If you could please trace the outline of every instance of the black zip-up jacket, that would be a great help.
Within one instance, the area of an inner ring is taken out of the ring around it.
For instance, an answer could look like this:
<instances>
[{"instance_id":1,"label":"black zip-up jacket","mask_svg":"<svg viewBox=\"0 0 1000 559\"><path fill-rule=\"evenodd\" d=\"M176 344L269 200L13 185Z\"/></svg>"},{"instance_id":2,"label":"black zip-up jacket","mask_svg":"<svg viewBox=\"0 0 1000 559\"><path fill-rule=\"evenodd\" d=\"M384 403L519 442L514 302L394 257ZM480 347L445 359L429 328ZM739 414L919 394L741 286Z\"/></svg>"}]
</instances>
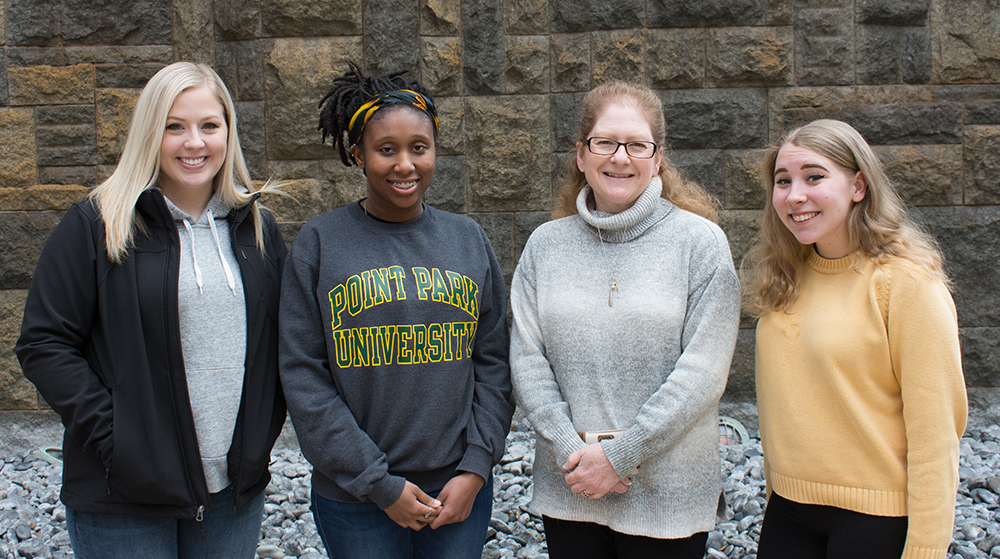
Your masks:
<instances>
[{"instance_id":1,"label":"black zip-up jacket","mask_svg":"<svg viewBox=\"0 0 1000 559\"><path fill-rule=\"evenodd\" d=\"M85 513L197 518L211 507L188 394L180 337L178 304L179 238L177 228L159 189L149 189L140 196L135 209L145 228L137 232L123 264L114 264L107 258L104 225L94 204L87 198L71 207L44 246L29 292L16 352L24 373L65 424L62 500L68 507ZM227 465L237 507L241 507L268 485L270 451L287 415L278 375L278 300L286 247L271 215L263 211L266 243L263 257L257 248L249 205L229 212L230 240L239 264L246 302L247 342L243 391Z\"/></svg>"}]
</instances>

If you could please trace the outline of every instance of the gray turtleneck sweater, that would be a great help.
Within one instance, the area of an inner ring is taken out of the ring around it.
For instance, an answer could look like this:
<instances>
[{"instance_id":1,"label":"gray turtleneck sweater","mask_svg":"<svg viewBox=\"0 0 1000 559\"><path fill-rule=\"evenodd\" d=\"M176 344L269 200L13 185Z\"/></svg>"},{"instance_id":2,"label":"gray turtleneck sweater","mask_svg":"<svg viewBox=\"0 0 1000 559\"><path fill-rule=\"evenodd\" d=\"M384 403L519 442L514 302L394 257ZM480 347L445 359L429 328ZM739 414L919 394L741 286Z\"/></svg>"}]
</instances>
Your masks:
<instances>
[{"instance_id":1,"label":"gray turtleneck sweater","mask_svg":"<svg viewBox=\"0 0 1000 559\"><path fill-rule=\"evenodd\" d=\"M514 275L510 298L514 318L510 357L515 396L538 434L531 508L537 513L557 518L598 523L623 533L660 538L680 538L713 528L721 489L717 405L725 386L737 333L739 314L739 286L725 234L713 223L660 199L661 182L656 176L631 208L617 214L598 214L589 186L584 188L577 201L579 214L544 224L530 236ZM600 443L621 479L640 466L626 494L610 493L597 501L571 492L561 467L571 453L585 446L577 432L625 429L624 435ZM612 307L608 304L610 276L617 263Z\"/></svg>"},{"instance_id":2,"label":"gray turtleneck sweater","mask_svg":"<svg viewBox=\"0 0 1000 559\"><path fill-rule=\"evenodd\" d=\"M180 260L178 284L178 299L181 341L190 402L197 434L203 467L210 493L217 493L229 485L227 457L230 448L241 399L246 351L246 308L240 269L232 248L227 218L229 211L217 191L197 220L178 208L165 197L165 201L176 222L180 243Z\"/></svg>"}]
</instances>

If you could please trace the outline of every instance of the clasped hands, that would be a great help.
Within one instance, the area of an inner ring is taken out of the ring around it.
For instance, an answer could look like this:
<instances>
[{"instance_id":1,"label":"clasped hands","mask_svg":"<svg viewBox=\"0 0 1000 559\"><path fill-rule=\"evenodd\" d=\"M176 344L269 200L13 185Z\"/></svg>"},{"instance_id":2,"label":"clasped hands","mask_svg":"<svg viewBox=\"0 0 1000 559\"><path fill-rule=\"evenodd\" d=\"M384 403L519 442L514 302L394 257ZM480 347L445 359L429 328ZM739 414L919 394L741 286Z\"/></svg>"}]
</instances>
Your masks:
<instances>
[{"instance_id":1,"label":"clasped hands","mask_svg":"<svg viewBox=\"0 0 1000 559\"><path fill-rule=\"evenodd\" d=\"M441 526L464 521L469 516L476 496L485 483L478 474L464 472L449 481L435 499L407 480L401 494L394 504L385 510L386 514L400 526L419 531L426 526L435 529ZM563 468L567 471L565 479L572 491L593 499L599 499L609 492L624 494L632 483L630 478L620 480L600 444L591 444L571 454Z\"/></svg>"},{"instance_id":2,"label":"clasped hands","mask_svg":"<svg viewBox=\"0 0 1000 559\"><path fill-rule=\"evenodd\" d=\"M567 471L564 479L574 493L578 493L593 499L599 499L610 492L622 494L626 492L631 484L631 477L620 480L604 451L600 443L589 445L571 454L562 468Z\"/></svg>"},{"instance_id":3,"label":"clasped hands","mask_svg":"<svg viewBox=\"0 0 1000 559\"><path fill-rule=\"evenodd\" d=\"M470 515L475 498L485 483L482 477L472 472L464 472L449 480L436 498L430 497L414 484L407 481L399 498L385 512L397 525L418 531L428 525L432 530L444 525L464 521Z\"/></svg>"}]
</instances>

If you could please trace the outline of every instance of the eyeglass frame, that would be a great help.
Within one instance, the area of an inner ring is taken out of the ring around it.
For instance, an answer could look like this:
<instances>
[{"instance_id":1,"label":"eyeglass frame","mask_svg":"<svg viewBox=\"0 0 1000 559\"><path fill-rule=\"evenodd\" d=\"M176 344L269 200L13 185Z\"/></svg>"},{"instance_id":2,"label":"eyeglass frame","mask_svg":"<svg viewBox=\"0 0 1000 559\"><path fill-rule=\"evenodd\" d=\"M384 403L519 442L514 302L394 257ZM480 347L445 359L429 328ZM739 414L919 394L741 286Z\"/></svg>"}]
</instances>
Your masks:
<instances>
[{"instance_id":1,"label":"eyeglass frame","mask_svg":"<svg viewBox=\"0 0 1000 559\"><path fill-rule=\"evenodd\" d=\"M660 146L656 142L648 141L634 140L626 142L619 142L612 138L597 136L593 136L585 140L588 149L593 155L608 156L613 155L618 152L619 148L624 147L627 155L634 158L641 159L650 159L654 158ZM609 153L596 153L590 143L593 139L607 140L617 144L614 150ZM652 144L653 147L652 152L649 156L633 155L628 148L629 144Z\"/></svg>"}]
</instances>

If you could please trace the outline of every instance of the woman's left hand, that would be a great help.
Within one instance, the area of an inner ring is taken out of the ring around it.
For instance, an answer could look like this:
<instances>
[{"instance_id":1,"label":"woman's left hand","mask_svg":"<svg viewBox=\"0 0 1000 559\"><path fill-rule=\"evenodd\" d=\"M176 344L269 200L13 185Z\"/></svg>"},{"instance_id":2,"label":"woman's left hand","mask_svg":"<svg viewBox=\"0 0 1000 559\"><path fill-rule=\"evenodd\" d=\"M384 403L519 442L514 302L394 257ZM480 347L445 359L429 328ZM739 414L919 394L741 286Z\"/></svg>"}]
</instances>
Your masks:
<instances>
[{"instance_id":1,"label":"woman's left hand","mask_svg":"<svg viewBox=\"0 0 1000 559\"><path fill-rule=\"evenodd\" d=\"M571 454L563 468L568 472L565 477L566 482L574 493L580 493L592 499L599 499L618 485L620 481L615 470L606 456L600 444L591 444Z\"/></svg>"},{"instance_id":2,"label":"woman's left hand","mask_svg":"<svg viewBox=\"0 0 1000 559\"><path fill-rule=\"evenodd\" d=\"M442 503L441 511L428 526L433 529L449 524L461 522L468 518L471 512L476 496L485 483L482 477L474 473L464 472L448 481L436 498Z\"/></svg>"}]
</instances>

